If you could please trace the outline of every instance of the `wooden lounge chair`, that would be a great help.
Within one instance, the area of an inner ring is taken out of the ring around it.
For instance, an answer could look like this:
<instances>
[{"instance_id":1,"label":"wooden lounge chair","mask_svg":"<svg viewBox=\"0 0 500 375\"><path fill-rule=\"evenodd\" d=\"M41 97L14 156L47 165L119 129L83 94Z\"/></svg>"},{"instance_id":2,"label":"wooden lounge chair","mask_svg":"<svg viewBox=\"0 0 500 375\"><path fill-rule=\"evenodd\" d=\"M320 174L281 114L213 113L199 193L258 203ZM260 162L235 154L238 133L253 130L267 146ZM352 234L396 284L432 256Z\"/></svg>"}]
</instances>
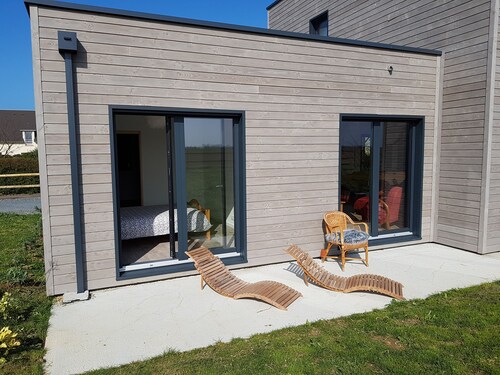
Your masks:
<instances>
[{"instance_id":1,"label":"wooden lounge chair","mask_svg":"<svg viewBox=\"0 0 500 375\"><path fill-rule=\"evenodd\" d=\"M404 300L403 293L403 284L382 276L370 274L364 274L347 277L337 276L327 271L317 263L314 260L309 254L303 251L294 244L284 251L296 259L297 263L304 271L304 282L308 286L308 277L313 283L330 290L348 293L356 291L362 291L373 292L389 296L399 300Z\"/></svg>"},{"instance_id":2,"label":"wooden lounge chair","mask_svg":"<svg viewBox=\"0 0 500 375\"><path fill-rule=\"evenodd\" d=\"M261 300L278 308L284 310L297 299L303 295L291 288L281 283L273 281L262 281L254 283L245 282L235 276L230 272L219 258L215 256L205 247L200 247L189 251L185 253L194 261L195 265L201 276L201 287L204 288L205 281L213 290L222 295L236 299L245 298L251 298Z\"/></svg>"}]
</instances>

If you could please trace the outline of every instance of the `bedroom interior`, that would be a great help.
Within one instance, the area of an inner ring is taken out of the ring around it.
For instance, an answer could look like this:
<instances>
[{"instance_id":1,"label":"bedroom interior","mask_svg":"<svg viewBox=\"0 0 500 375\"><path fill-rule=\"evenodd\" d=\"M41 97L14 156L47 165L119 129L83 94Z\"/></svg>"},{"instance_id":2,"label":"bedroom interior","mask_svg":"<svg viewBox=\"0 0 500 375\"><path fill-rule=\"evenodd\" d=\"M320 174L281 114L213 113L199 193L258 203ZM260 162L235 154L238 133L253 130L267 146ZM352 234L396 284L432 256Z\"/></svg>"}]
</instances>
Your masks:
<instances>
[{"instance_id":1,"label":"bedroom interior","mask_svg":"<svg viewBox=\"0 0 500 375\"><path fill-rule=\"evenodd\" d=\"M125 270L155 267L178 258L179 228L177 216L177 192L179 185L175 178L179 173L175 159L182 157L185 164L183 194L186 198L186 222L188 250L202 246L214 249L234 246L234 200L232 119L183 117L176 118L164 115L146 114L116 114L115 119L117 189L119 208L121 249L119 256L120 269ZM176 140L175 131L183 133L184 148ZM173 222L174 231L169 230ZM175 126L179 121L183 126Z\"/></svg>"}]
</instances>

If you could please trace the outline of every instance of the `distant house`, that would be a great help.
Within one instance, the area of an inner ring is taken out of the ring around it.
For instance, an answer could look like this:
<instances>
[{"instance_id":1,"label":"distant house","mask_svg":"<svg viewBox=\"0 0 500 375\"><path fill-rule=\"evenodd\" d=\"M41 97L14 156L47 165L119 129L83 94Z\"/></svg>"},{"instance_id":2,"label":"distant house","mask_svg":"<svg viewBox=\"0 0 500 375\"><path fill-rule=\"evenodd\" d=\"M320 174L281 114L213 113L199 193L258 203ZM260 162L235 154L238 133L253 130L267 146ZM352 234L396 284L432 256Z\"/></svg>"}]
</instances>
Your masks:
<instances>
[{"instance_id":1,"label":"distant house","mask_svg":"<svg viewBox=\"0 0 500 375\"><path fill-rule=\"evenodd\" d=\"M0 110L0 155L15 155L32 151L37 149L36 127L35 120L35 111L19 110Z\"/></svg>"}]
</instances>

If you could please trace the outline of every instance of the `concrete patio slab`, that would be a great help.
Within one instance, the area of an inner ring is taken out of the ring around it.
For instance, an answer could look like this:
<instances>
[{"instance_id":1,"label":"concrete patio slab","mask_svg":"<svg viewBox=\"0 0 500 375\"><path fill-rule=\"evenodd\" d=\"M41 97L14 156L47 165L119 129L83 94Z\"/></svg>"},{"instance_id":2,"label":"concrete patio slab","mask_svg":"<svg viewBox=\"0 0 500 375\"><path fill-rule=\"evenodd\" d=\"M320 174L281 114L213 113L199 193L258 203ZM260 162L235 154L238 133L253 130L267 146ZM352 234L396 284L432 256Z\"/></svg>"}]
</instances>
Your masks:
<instances>
[{"instance_id":1,"label":"concrete patio slab","mask_svg":"<svg viewBox=\"0 0 500 375\"><path fill-rule=\"evenodd\" d=\"M53 307L46 345L47 372L54 375L79 373L93 369L124 364L157 356L169 350L185 351L207 346L220 341L227 342L234 338L244 338L252 335L323 319L329 319L382 308L391 302L391 298L369 293L342 294L326 290L313 285L306 287L295 263L282 263L273 265L232 271L239 277L246 281L274 280L282 282L301 292L303 296L289 307L288 311L282 311L261 302L253 300L234 300L218 295L208 287L200 291L200 276L187 277L94 292L90 300L66 305L58 304ZM356 262L347 263L346 272L342 273L337 263L332 261L322 264L330 271L336 274L346 276L362 273L380 274L404 283L404 294L407 299L424 298L432 294L453 288L460 288L500 279L500 254L478 255L435 244L424 244L370 252L370 268Z\"/></svg>"}]
</instances>

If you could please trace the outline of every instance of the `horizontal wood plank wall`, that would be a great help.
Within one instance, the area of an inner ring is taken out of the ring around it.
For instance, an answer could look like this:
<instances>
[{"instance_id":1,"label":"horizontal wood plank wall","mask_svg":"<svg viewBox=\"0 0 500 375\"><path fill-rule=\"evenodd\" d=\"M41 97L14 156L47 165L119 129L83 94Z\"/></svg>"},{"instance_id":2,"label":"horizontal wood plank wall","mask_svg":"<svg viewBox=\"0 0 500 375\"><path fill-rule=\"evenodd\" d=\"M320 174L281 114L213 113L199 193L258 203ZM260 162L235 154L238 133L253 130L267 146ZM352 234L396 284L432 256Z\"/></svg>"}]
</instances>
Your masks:
<instances>
[{"instance_id":1,"label":"horizontal wood plank wall","mask_svg":"<svg viewBox=\"0 0 500 375\"><path fill-rule=\"evenodd\" d=\"M329 28L331 36L443 50L446 54L444 72L439 192L436 241L447 245L478 252L479 227L483 154L483 146L486 94L486 77L490 6L490 0L461 1L403 0L395 5L393 1L368 1L322 0L318 1L296 0L284 0L269 11L269 27L291 31L304 31L309 19L322 12L329 10Z\"/></svg>"},{"instance_id":2,"label":"horizontal wood plank wall","mask_svg":"<svg viewBox=\"0 0 500 375\"><path fill-rule=\"evenodd\" d=\"M491 163L489 208L488 227L486 250L485 252L495 252L500 251L500 29L499 27L497 46L495 82L495 95L494 108L493 125L491 147ZM500 22L500 17L498 21Z\"/></svg>"},{"instance_id":3,"label":"horizontal wood plank wall","mask_svg":"<svg viewBox=\"0 0 500 375\"><path fill-rule=\"evenodd\" d=\"M437 57L431 56L321 43L269 36L177 25L80 12L40 8L40 25L41 67L51 222L54 289L56 294L74 290L75 281L71 219L71 191L63 61L57 50L57 29L76 31L81 45L76 61L78 106L81 134L83 216L88 283L90 289L155 279L116 282L115 277L115 245L113 237L113 220L108 105L136 105L246 111L246 141L248 252L249 265L267 264L289 259L281 250L293 242L317 255L323 246L321 224L324 211L338 209L339 113L418 115L426 117L423 241L429 241L432 158ZM387 71L387 64L394 65L397 73L390 76Z\"/></svg>"},{"instance_id":4,"label":"horizontal wood plank wall","mask_svg":"<svg viewBox=\"0 0 500 375\"><path fill-rule=\"evenodd\" d=\"M268 27L272 29L290 31L304 33L309 33L309 21L327 10L331 13L332 6L338 11L344 13L346 8L353 1L349 0L335 0L337 1L323 0L310 1L308 0L283 0L276 6L269 10L268 15ZM329 21L329 35L332 35L332 23Z\"/></svg>"},{"instance_id":5,"label":"horizontal wood plank wall","mask_svg":"<svg viewBox=\"0 0 500 375\"><path fill-rule=\"evenodd\" d=\"M34 95L35 101L39 164L40 178L40 191L42 214L44 257L46 285L47 294L51 295L54 294L54 285L52 261L52 252L51 242L52 238L50 220L50 206L48 196L47 166L45 149L43 104L42 99L40 49L39 41L38 8L32 6L30 9L30 18L32 49L33 72L34 82Z\"/></svg>"}]
</instances>

